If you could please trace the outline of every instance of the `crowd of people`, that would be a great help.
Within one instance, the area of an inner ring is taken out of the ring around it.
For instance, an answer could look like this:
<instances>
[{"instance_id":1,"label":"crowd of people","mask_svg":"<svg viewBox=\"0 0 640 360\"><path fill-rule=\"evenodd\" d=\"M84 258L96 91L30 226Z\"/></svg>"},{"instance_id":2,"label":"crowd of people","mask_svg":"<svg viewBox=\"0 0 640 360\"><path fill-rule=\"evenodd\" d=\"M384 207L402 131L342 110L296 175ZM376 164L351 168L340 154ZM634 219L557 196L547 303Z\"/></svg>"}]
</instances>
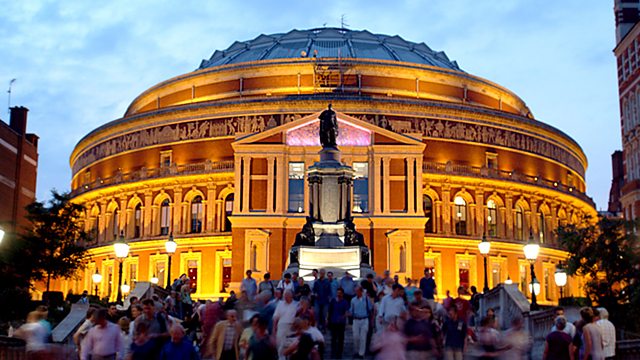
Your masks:
<instances>
[{"instance_id":1,"label":"crowd of people","mask_svg":"<svg viewBox=\"0 0 640 360\"><path fill-rule=\"evenodd\" d=\"M192 301L188 278L184 274L171 285L169 294L164 300L155 295L141 301L135 297L129 298L130 306L123 312L113 303L107 308L88 308L86 319L73 336L79 359L186 359L251 360L347 358L362 359L369 357L377 359L460 359L469 354L481 359L529 359L532 343L521 318L515 318L506 332L498 331L498 320L494 311L488 308L483 315L479 314L479 295L472 285L470 295L464 287L458 288L458 297L452 298L448 291L442 302L436 302L437 291L435 281L427 269L420 281L406 280L406 286L401 285L397 276L390 278L388 270L381 276L367 275L363 280L356 280L348 273L338 280L331 271L313 270L310 282L295 274L286 273L279 282L272 281L268 272L259 283L248 270L241 283L238 297L232 290L228 298L204 302ZM604 359L613 356L611 349L615 350L615 330L607 318L606 310L585 308L581 312L582 320L574 325L566 321L562 308L557 308L554 327L546 338L544 359ZM19 329L16 335L25 337L28 343L35 338L43 340L47 332L42 313L30 315L29 322ZM345 350L345 331L351 331L353 343ZM43 349L32 344L27 350L36 355Z\"/></svg>"}]
</instances>

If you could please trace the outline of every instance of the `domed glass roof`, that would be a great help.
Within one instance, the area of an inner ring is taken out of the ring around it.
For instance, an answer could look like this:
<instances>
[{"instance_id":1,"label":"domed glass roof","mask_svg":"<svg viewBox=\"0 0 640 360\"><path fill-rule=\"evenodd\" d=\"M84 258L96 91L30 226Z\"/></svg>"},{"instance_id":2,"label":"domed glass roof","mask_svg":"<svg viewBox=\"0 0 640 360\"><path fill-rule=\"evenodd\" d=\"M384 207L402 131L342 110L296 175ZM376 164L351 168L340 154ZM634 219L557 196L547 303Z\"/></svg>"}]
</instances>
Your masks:
<instances>
[{"instance_id":1,"label":"domed glass roof","mask_svg":"<svg viewBox=\"0 0 640 360\"><path fill-rule=\"evenodd\" d=\"M283 34L261 35L252 40L233 43L230 47L222 51L216 50L209 60L203 60L199 69L203 69L223 65L263 60L310 57L325 58L344 58L373 59L408 62L439 67L458 71L462 71L455 61L451 61L444 52L434 51L423 43L415 43L407 41L398 36L393 36L373 34L365 30L360 31L338 28L320 28L307 30L294 30Z\"/></svg>"}]
</instances>

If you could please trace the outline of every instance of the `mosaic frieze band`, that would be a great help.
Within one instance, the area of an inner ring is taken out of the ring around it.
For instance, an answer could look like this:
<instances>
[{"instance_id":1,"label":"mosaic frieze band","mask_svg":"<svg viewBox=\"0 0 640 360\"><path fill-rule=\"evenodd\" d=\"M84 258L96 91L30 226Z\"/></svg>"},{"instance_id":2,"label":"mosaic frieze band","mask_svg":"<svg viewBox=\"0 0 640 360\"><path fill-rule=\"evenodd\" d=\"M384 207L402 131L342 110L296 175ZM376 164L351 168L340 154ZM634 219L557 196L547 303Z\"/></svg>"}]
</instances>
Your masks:
<instances>
[{"instance_id":1,"label":"mosaic frieze band","mask_svg":"<svg viewBox=\"0 0 640 360\"><path fill-rule=\"evenodd\" d=\"M156 145L168 144L179 141L196 140L226 136L232 136L238 133L255 133L299 119L310 114L277 114L261 116L246 116L226 118L199 120L145 129L121 135L90 148L79 156L73 165L74 174L86 166L96 161L119 153ZM501 146L528 152L550 158L564 164L583 175L585 171L583 164L568 151L552 143L518 132L477 124L471 124L458 121L424 118L395 117L382 115L353 115L355 117L383 128L400 133L419 133L428 138L466 141Z\"/></svg>"}]
</instances>

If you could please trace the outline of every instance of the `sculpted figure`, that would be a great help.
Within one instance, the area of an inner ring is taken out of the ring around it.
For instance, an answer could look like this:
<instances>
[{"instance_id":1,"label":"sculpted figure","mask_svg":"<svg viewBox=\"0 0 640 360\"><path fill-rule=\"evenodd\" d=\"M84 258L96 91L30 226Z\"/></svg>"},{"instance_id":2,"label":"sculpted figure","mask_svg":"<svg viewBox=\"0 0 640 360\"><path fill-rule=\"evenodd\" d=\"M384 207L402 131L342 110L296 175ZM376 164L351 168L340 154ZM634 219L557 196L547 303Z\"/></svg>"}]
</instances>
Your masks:
<instances>
[{"instance_id":1,"label":"sculpted figure","mask_svg":"<svg viewBox=\"0 0 640 360\"><path fill-rule=\"evenodd\" d=\"M353 222L353 218L350 217L345 220L345 229L344 242L345 246L365 246L364 240L364 236L360 233L355 230L355 225Z\"/></svg>"},{"instance_id":2,"label":"sculpted figure","mask_svg":"<svg viewBox=\"0 0 640 360\"><path fill-rule=\"evenodd\" d=\"M313 220L311 217L307 217L306 222L301 231L296 236L295 241L293 246L315 246L315 235L313 227Z\"/></svg>"},{"instance_id":3,"label":"sculpted figure","mask_svg":"<svg viewBox=\"0 0 640 360\"><path fill-rule=\"evenodd\" d=\"M323 148L333 147L334 149L336 146L336 141L338 134L338 124L336 114L332 109L331 104L329 104L328 109L323 111L319 116L320 122L320 142Z\"/></svg>"}]
</instances>

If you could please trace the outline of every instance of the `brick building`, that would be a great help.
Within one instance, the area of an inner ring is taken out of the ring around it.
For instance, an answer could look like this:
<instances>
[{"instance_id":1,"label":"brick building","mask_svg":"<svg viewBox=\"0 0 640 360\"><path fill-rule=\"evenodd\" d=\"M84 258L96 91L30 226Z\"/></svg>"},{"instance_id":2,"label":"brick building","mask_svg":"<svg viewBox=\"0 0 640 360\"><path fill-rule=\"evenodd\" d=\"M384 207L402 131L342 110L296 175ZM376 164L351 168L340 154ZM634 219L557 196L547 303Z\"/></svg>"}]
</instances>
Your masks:
<instances>
[{"instance_id":1,"label":"brick building","mask_svg":"<svg viewBox=\"0 0 640 360\"><path fill-rule=\"evenodd\" d=\"M0 226L6 231L19 231L28 224L25 218L25 207L35 200L38 155L37 148L39 139L37 135L26 132L28 108L23 107L12 107L9 124L0 121Z\"/></svg>"}]
</instances>

